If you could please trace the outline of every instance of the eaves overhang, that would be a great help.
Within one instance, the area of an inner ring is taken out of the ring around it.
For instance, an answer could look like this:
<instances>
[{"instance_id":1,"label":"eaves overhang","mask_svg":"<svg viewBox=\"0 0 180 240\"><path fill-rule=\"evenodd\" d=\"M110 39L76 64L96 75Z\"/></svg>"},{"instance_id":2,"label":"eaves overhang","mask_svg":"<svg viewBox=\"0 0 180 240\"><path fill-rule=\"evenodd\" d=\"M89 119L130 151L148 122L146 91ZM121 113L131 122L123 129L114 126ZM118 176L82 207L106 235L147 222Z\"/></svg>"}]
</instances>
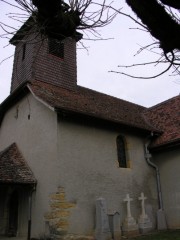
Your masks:
<instances>
[{"instance_id":1,"label":"eaves overhang","mask_svg":"<svg viewBox=\"0 0 180 240\"><path fill-rule=\"evenodd\" d=\"M180 146L180 139L174 139L176 140L166 142L158 145L150 146L149 145L149 149L151 152L155 152L162 151L170 149L179 148Z\"/></svg>"},{"instance_id":2,"label":"eaves overhang","mask_svg":"<svg viewBox=\"0 0 180 240\"><path fill-rule=\"evenodd\" d=\"M46 101L35 93L31 87L32 83L27 81L20 85L16 90L12 92L0 106L0 125L6 111L27 94L30 93L32 94L34 98L52 111L54 111L60 114L62 114L72 118L82 118L91 119L91 120L101 122L106 124L119 126L123 126L127 128L135 129L145 133L155 132L158 135L162 134L162 131L159 130L152 127L153 126L142 127L133 123L127 122L115 118L111 118L107 116L102 116L97 113L82 111L80 110L82 109L75 109L75 110L70 107L64 106L66 107L60 106L54 106L47 101Z\"/></svg>"},{"instance_id":3,"label":"eaves overhang","mask_svg":"<svg viewBox=\"0 0 180 240\"><path fill-rule=\"evenodd\" d=\"M157 135L163 134L161 133L163 132L154 129L152 128L145 128L137 126L134 124L128 124L122 121L105 118L101 117L103 116L98 116L97 114L93 115L93 114L86 113L79 111L60 107L54 107L54 109L58 114L64 118L69 119L80 119L93 121L98 123L102 123L105 126L113 126L127 128L137 130L142 133L148 134L153 132Z\"/></svg>"}]
</instances>

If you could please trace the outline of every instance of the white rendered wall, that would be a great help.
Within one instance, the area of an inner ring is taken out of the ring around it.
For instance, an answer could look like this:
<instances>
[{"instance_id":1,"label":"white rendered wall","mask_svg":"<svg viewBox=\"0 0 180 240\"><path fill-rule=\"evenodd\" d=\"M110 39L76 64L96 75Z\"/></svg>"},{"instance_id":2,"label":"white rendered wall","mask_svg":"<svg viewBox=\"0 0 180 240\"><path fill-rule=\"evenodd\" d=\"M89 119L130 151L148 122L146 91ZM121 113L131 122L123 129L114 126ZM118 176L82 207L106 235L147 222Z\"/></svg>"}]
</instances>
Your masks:
<instances>
[{"instance_id":1,"label":"white rendered wall","mask_svg":"<svg viewBox=\"0 0 180 240\"><path fill-rule=\"evenodd\" d=\"M153 156L154 162L158 164L160 171L160 172L162 191L163 202L167 220L168 228L172 228L175 229L180 228L180 149L176 149L168 150L164 150L164 152L158 154L154 152Z\"/></svg>"}]
</instances>

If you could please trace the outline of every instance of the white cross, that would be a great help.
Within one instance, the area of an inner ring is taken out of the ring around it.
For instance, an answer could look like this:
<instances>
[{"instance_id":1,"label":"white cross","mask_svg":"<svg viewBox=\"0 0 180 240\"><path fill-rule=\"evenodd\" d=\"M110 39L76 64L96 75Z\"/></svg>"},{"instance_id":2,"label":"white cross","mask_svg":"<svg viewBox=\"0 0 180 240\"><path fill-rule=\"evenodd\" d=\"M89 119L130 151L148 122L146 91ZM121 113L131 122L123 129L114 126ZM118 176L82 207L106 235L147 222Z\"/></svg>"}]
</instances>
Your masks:
<instances>
[{"instance_id":1,"label":"white cross","mask_svg":"<svg viewBox=\"0 0 180 240\"><path fill-rule=\"evenodd\" d=\"M134 200L128 196L130 195L128 194L127 194L125 199L124 200L126 203L127 201L127 217L129 218L133 217L131 215L130 205L130 202Z\"/></svg>"},{"instance_id":2,"label":"white cross","mask_svg":"<svg viewBox=\"0 0 180 240\"><path fill-rule=\"evenodd\" d=\"M145 200L148 198L144 196L144 193L141 193L141 196L137 199L141 200L142 214L141 216L144 217L146 217L145 208Z\"/></svg>"}]
</instances>

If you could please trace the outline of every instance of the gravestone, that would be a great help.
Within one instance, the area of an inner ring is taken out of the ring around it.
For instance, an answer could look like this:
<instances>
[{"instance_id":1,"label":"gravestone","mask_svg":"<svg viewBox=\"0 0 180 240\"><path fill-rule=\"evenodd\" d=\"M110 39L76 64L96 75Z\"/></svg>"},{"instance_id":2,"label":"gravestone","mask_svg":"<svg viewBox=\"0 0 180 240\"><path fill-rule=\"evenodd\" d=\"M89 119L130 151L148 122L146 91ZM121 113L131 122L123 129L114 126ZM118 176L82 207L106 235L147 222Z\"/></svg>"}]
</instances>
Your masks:
<instances>
[{"instance_id":1,"label":"gravestone","mask_svg":"<svg viewBox=\"0 0 180 240\"><path fill-rule=\"evenodd\" d=\"M106 202L104 198L100 198L96 200L96 222L95 239L98 240L108 240L112 239L110 230L108 217L107 212Z\"/></svg>"},{"instance_id":2,"label":"gravestone","mask_svg":"<svg viewBox=\"0 0 180 240\"><path fill-rule=\"evenodd\" d=\"M121 238L121 230L120 215L118 212L111 212L113 213L108 213L109 221L110 230L112 235L112 238L115 240L120 240Z\"/></svg>"},{"instance_id":3,"label":"gravestone","mask_svg":"<svg viewBox=\"0 0 180 240\"><path fill-rule=\"evenodd\" d=\"M127 215L123 223L123 235L128 236L135 236L139 234L138 227L138 226L135 220L132 216L131 213L131 209L130 204L131 206L131 201L133 201L132 197L131 199L129 195L130 194L127 194L125 200L124 198L124 202L127 202Z\"/></svg>"},{"instance_id":4,"label":"gravestone","mask_svg":"<svg viewBox=\"0 0 180 240\"><path fill-rule=\"evenodd\" d=\"M148 198L144 196L144 193L141 193L141 196L138 198L141 202L141 214L138 221L139 227L141 233L145 233L151 230L152 230L152 223L150 219L146 213L145 210L145 200Z\"/></svg>"},{"instance_id":5,"label":"gravestone","mask_svg":"<svg viewBox=\"0 0 180 240\"><path fill-rule=\"evenodd\" d=\"M121 229L120 218L120 214L117 212L116 212L113 217L113 238L114 240L118 240L121 239Z\"/></svg>"}]
</instances>

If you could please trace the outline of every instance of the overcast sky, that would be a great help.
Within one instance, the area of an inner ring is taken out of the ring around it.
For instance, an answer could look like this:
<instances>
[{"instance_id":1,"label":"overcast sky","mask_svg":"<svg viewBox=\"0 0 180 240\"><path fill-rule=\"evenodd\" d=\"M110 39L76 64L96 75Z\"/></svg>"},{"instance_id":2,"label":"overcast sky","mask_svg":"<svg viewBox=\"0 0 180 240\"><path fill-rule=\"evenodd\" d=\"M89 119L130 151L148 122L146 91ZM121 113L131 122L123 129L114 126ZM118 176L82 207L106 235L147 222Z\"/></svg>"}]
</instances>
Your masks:
<instances>
[{"instance_id":1,"label":"overcast sky","mask_svg":"<svg viewBox=\"0 0 180 240\"><path fill-rule=\"evenodd\" d=\"M118 74L108 72L112 70L119 71L118 65L127 65L135 63L140 63L150 61L155 59L156 55L145 50L141 55L134 56L141 46L144 46L152 42L151 36L137 29L131 29L138 27L130 20L123 16L117 16L113 23L100 30L102 37L107 38L114 38L110 40L98 41L83 41L88 50L82 49L80 44L77 53L78 84L89 88L98 91L135 103L148 107L154 105L170 98L176 96L180 93L180 76L168 76L171 72L155 79L137 79L131 78ZM12 70L13 57L12 57L0 64L0 102L2 102L9 94ZM143 67L123 69L125 71L136 76L151 76L165 68L165 66L158 68L143 66ZM0 38L0 61L14 54L14 46L3 47L8 44L8 40ZM0 21L11 23L5 14L9 12L14 12L14 9L4 3L0 2L1 15L0 16ZM124 0L118 1L127 13L130 9L124 4ZM16 22L11 22L14 26Z\"/></svg>"}]
</instances>

